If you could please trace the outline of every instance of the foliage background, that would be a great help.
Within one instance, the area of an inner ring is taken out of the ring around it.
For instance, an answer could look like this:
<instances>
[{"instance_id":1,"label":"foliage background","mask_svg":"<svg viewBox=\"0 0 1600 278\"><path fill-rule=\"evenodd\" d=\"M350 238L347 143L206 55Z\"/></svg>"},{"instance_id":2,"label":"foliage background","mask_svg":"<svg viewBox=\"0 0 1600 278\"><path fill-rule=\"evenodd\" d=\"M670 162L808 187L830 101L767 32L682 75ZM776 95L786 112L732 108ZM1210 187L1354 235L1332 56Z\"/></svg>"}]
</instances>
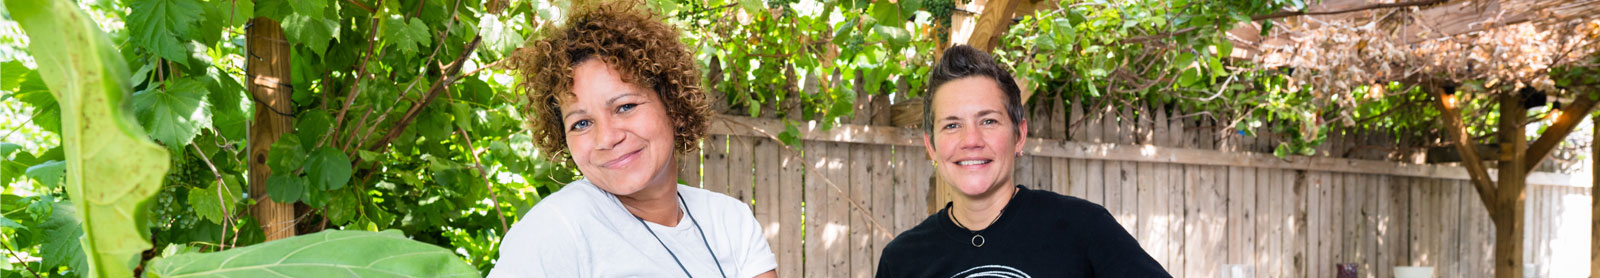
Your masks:
<instances>
[{"instance_id":1,"label":"foliage background","mask_svg":"<svg viewBox=\"0 0 1600 278\"><path fill-rule=\"evenodd\" d=\"M264 233L246 211L252 199L244 195L246 128L258 108L243 89L247 19L259 16L280 22L291 45L293 110L272 112L293 116L295 129L272 146L270 166L277 172L267 182L271 199L300 204L299 229L302 234L325 229L370 230L398 229L411 239L448 248L483 272L493 267L502 234L523 212L579 174L563 162L543 161L531 145L521 98L510 93L516 78L495 63L546 27L559 23L572 3L552 0L77 0L111 36L134 71L131 104L145 130L172 153L173 165L150 219L155 247L144 259L160 256L168 248L212 252L260 243ZM1104 107L1146 103L1194 111L1242 133L1267 132L1291 135L1277 155L1309 155L1334 127L1356 127L1422 135L1439 135L1428 95L1400 82L1332 91L1288 84L1292 69L1270 68L1228 58L1235 47L1223 33L1255 15L1306 8L1301 0L1217 1L1065 1L1022 18L1001 36L996 55L1009 64L1039 101L1088 101ZM914 99L937 51L948 39L952 15L972 12L957 9L956 0L650 0L642 3L682 29L683 39L701 62L721 109L757 117L784 117L791 128L778 136L795 146L798 121L814 120L829 128L853 113L858 94L891 96L902 85ZM7 15L0 22L0 133L0 239L6 250L0 276L79 276L85 262L76 240L81 232L61 184L60 112L35 70L22 33ZM427 95L452 60L465 56L461 77L432 98ZM1494 119L1486 101L1468 101L1469 121L1484 123ZM401 122L407 110L421 103L415 122ZM395 141L379 144L386 132L394 132ZM1273 20L1262 20L1264 33L1272 29ZM1472 130L1474 136L1492 133L1485 128ZM851 80L869 80L855 89Z\"/></svg>"}]
</instances>

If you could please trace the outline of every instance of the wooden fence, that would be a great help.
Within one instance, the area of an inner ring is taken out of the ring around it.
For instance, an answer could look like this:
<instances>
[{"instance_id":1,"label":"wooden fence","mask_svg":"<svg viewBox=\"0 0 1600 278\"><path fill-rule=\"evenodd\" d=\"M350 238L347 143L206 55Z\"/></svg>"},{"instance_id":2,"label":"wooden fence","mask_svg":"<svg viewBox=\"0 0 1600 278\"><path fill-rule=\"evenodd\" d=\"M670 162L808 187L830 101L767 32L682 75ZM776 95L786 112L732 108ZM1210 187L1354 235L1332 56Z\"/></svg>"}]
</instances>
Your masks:
<instances>
[{"instance_id":1,"label":"wooden fence","mask_svg":"<svg viewBox=\"0 0 1600 278\"><path fill-rule=\"evenodd\" d=\"M1490 277L1494 228L1461 168L1318 156L1281 159L1270 155L1271 140L1219 135L1202 120L1169 118L1165 111L1135 112L1128 109L1090 113L1066 106L1037 108L1030 120L1030 140L1017 165L1016 183L1083 198L1106 207L1158 262L1176 277L1217 277L1225 264L1243 264L1260 277L1334 277L1336 263L1357 263L1362 277L1391 277L1392 266L1434 266L1438 277ZM932 169L921 144L920 130L880 124L885 117L867 112L871 124L848 124L825 131L808 122L802 128L803 148L787 148L773 139L784 127L779 120L729 116L718 117L698 156L681 156L681 176L692 184L750 202L778 259L780 277L872 277L881 248L897 234L917 224L951 198L949 189L934 185ZM1575 184L1569 175L1536 172L1529 177L1526 261L1537 266L1528 270L1542 277L1587 276L1590 184ZM1322 150L1340 148L1335 142Z\"/></svg>"}]
</instances>

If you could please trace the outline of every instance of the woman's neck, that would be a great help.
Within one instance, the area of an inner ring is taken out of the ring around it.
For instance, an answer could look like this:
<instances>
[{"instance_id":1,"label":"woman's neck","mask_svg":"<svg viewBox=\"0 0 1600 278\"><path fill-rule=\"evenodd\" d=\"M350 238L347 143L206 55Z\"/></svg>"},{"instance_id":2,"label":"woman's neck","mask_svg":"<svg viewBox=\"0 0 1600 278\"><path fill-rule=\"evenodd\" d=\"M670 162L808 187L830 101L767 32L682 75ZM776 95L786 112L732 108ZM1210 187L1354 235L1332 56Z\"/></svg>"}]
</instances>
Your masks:
<instances>
[{"instance_id":1,"label":"woman's neck","mask_svg":"<svg viewBox=\"0 0 1600 278\"><path fill-rule=\"evenodd\" d=\"M1018 188L1010 185L1003 185L984 194L976 196L969 196L958 194L953 201L953 206L950 212L957 222L971 231L979 231L987 229L1000 215L1004 208L1008 205Z\"/></svg>"},{"instance_id":2,"label":"woman's neck","mask_svg":"<svg viewBox=\"0 0 1600 278\"><path fill-rule=\"evenodd\" d=\"M676 183L669 184L652 184L631 195L617 195L617 197L629 213L646 221L669 227L675 227L681 219L682 213L679 203Z\"/></svg>"}]
</instances>

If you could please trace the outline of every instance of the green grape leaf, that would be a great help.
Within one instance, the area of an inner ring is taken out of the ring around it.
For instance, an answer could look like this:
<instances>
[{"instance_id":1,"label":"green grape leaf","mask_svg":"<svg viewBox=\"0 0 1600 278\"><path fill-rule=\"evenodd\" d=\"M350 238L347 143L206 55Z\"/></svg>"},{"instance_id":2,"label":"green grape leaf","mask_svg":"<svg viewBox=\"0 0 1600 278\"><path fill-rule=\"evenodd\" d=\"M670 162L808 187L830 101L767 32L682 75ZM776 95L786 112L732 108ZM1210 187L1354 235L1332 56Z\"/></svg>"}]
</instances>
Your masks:
<instances>
[{"instance_id":1,"label":"green grape leaf","mask_svg":"<svg viewBox=\"0 0 1600 278\"><path fill-rule=\"evenodd\" d=\"M43 184L48 188L56 188L62 180L66 170L64 161L53 160L35 165L27 168L25 175L38 181Z\"/></svg>"},{"instance_id":2,"label":"green grape leaf","mask_svg":"<svg viewBox=\"0 0 1600 278\"><path fill-rule=\"evenodd\" d=\"M310 149L314 147L328 131L331 127L330 121L331 116L324 110L313 110L302 113L296 120L296 133L303 149Z\"/></svg>"},{"instance_id":3,"label":"green grape leaf","mask_svg":"<svg viewBox=\"0 0 1600 278\"><path fill-rule=\"evenodd\" d=\"M268 179L266 183L268 196L273 200L282 203L292 203L298 201L305 190L306 182L303 177L296 176L290 173L274 173Z\"/></svg>"},{"instance_id":4,"label":"green grape leaf","mask_svg":"<svg viewBox=\"0 0 1600 278\"><path fill-rule=\"evenodd\" d=\"M203 189L190 189L187 194L187 201L193 208L195 213L205 219L217 224L222 224L229 220L229 215L239 215L238 204L243 193L242 187L235 175L224 176L223 184L219 185L213 180L206 183L212 185Z\"/></svg>"},{"instance_id":5,"label":"green grape leaf","mask_svg":"<svg viewBox=\"0 0 1600 278\"><path fill-rule=\"evenodd\" d=\"M341 190L332 193L325 209L325 214L329 219L330 222L336 225L344 225L355 219L355 216L359 213L357 208L361 203L358 196L349 190Z\"/></svg>"},{"instance_id":6,"label":"green grape leaf","mask_svg":"<svg viewBox=\"0 0 1600 278\"><path fill-rule=\"evenodd\" d=\"M323 15L328 3L327 0L286 0L296 14L319 16Z\"/></svg>"},{"instance_id":7,"label":"green grape leaf","mask_svg":"<svg viewBox=\"0 0 1600 278\"><path fill-rule=\"evenodd\" d=\"M88 262L81 244L84 232L79 220L74 217L78 211L67 203L55 203L49 218L38 227L46 237L40 251L43 258L41 262L46 269L52 269L62 266L66 266L74 270L86 270Z\"/></svg>"},{"instance_id":8,"label":"green grape leaf","mask_svg":"<svg viewBox=\"0 0 1600 278\"><path fill-rule=\"evenodd\" d=\"M901 13L901 9L897 4L891 3L888 1L881 0L873 4L870 12L871 16L875 19L878 24L897 26L904 23L904 17Z\"/></svg>"},{"instance_id":9,"label":"green grape leaf","mask_svg":"<svg viewBox=\"0 0 1600 278\"><path fill-rule=\"evenodd\" d=\"M785 120L785 130L779 133L778 137L783 144L792 148L799 149L801 146L801 139L800 132L797 125L791 121Z\"/></svg>"},{"instance_id":10,"label":"green grape leaf","mask_svg":"<svg viewBox=\"0 0 1600 278\"><path fill-rule=\"evenodd\" d=\"M501 21L498 15L486 14L480 20L479 26L480 32L483 36L483 41L484 45L489 51L498 55L504 55L524 44L524 39L519 33L508 24Z\"/></svg>"},{"instance_id":11,"label":"green grape leaf","mask_svg":"<svg viewBox=\"0 0 1600 278\"><path fill-rule=\"evenodd\" d=\"M905 28L886 25L876 25L873 29L877 34L888 41L891 47L898 49L906 47L910 41L910 34Z\"/></svg>"},{"instance_id":12,"label":"green grape leaf","mask_svg":"<svg viewBox=\"0 0 1600 278\"><path fill-rule=\"evenodd\" d=\"M328 230L215 253L185 254L154 259L149 263L146 275L153 277L180 277L203 276L228 277L320 277L336 273L351 277L479 277L479 271L449 250L409 239L396 229L379 232L339 230Z\"/></svg>"},{"instance_id":13,"label":"green grape leaf","mask_svg":"<svg viewBox=\"0 0 1600 278\"><path fill-rule=\"evenodd\" d=\"M431 45L431 37L427 25L417 18L412 18L408 21L398 16L395 16L385 19L383 23L384 37L385 41L387 41L406 55L412 55L418 52L419 47ZM484 19L490 19L488 16Z\"/></svg>"},{"instance_id":14,"label":"green grape leaf","mask_svg":"<svg viewBox=\"0 0 1600 278\"><path fill-rule=\"evenodd\" d=\"M22 149L22 146L17 144L5 142L0 142L0 158L7 157L16 152Z\"/></svg>"},{"instance_id":15,"label":"green grape leaf","mask_svg":"<svg viewBox=\"0 0 1600 278\"><path fill-rule=\"evenodd\" d=\"M214 15L224 26L235 27L240 27L244 26L246 22L255 17L254 11L255 9L253 0L211 0L210 4L221 13Z\"/></svg>"},{"instance_id":16,"label":"green grape leaf","mask_svg":"<svg viewBox=\"0 0 1600 278\"><path fill-rule=\"evenodd\" d=\"M313 188L317 188L325 190L336 190L344 187L350 179L352 173L351 162L349 158L342 152L337 149L329 147L324 147L318 150L309 158L306 172L312 184Z\"/></svg>"},{"instance_id":17,"label":"green grape leaf","mask_svg":"<svg viewBox=\"0 0 1600 278\"><path fill-rule=\"evenodd\" d=\"M7 217L0 215L0 228L19 229L23 229L27 227L19 223L14 221Z\"/></svg>"},{"instance_id":18,"label":"green grape leaf","mask_svg":"<svg viewBox=\"0 0 1600 278\"><path fill-rule=\"evenodd\" d=\"M171 148L179 148L189 143L202 129L211 127L209 106L205 101L207 93L204 82L190 78L182 78L167 84L166 88L153 88L134 94L132 100L138 118L153 138Z\"/></svg>"},{"instance_id":19,"label":"green grape leaf","mask_svg":"<svg viewBox=\"0 0 1600 278\"><path fill-rule=\"evenodd\" d=\"M269 149L268 158L268 165L274 173L291 173L296 170L300 169L305 161L307 155L303 148L298 136L292 133L285 133L277 141L273 143Z\"/></svg>"},{"instance_id":20,"label":"green grape leaf","mask_svg":"<svg viewBox=\"0 0 1600 278\"><path fill-rule=\"evenodd\" d=\"M179 36L188 34L189 30L201 17L203 8L197 0L131 0L129 4L131 9L126 19L131 33L130 40L131 44L144 48L167 60L188 65L189 49L184 43Z\"/></svg>"},{"instance_id":21,"label":"green grape leaf","mask_svg":"<svg viewBox=\"0 0 1600 278\"><path fill-rule=\"evenodd\" d=\"M20 61L14 60L0 63L0 91L7 91L14 92L20 87L21 83L28 79L30 75L34 75L34 70L27 67Z\"/></svg>"},{"instance_id":22,"label":"green grape leaf","mask_svg":"<svg viewBox=\"0 0 1600 278\"><path fill-rule=\"evenodd\" d=\"M87 264L74 273L89 277L132 277L142 252L151 248L148 215L152 197L160 190L170 162L168 151L153 142L139 124L126 102L131 88L127 64L109 37L99 29L97 24L72 1L4 0L11 16L29 37L29 51L38 66L38 72L60 105L62 129L60 144L66 166L66 191L73 206L82 237L52 233L51 244L80 243ZM193 4L192 0L170 0L165 3L188 3ZM130 19L153 16L134 12ZM139 2L133 6L151 5L151 2ZM167 18L167 23L184 22ZM143 35L136 30L132 37Z\"/></svg>"},{"instance_id":23,"label":"green grape leaf","mask_svg":"<svg viewBox=\"0 0 1600 278\"><path fill-rule=\"evenodd\" d=\"M285 18L280 25L283 29L287 38L295 42L303 44L319 56L324 56L330 41L337 38L340 26L339 21L325 18L320 14L309 16L299 13L295 13Z\"/></svg>"}]
</instances>

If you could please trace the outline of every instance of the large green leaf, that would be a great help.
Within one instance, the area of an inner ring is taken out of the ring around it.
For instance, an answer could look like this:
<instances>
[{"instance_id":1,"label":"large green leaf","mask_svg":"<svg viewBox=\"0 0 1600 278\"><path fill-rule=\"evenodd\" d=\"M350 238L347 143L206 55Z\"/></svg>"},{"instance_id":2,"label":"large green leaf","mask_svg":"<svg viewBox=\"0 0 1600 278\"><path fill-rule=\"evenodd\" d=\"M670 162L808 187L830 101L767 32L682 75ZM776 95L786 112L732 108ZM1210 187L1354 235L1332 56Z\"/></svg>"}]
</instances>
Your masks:
<instances>
[{"instance_id":1,"label":"large green leaf","mask_svg":"<svg viewBox=\"0 0 1600 278\"><path fill-rule=\"evenodd\" d=\"M155 259L149 263L146 274L150 277L415 277L479 277L479 272L447 249L409 239L395 229L379 232L328 230L215 253L185 254Z\"/></svg>"},{"instance_id":2,"label":"large green leaf","mask_svg":"<svg viewBox=\"0 0 1600 278\"><path fill-rule=\"evenodd\" d=\"M152 137L170 148L179 148L190 143L201 130L211 126L211 118L209 105L205 101L208 92L204 81L192 78L182 78L169 83L163 88L153 88L133 94L132 100L137 117Z\"/></svg>"},{"instance_id":3,"label":"large green leaf","mask_svg":"<svg viewBox=\"0 0 1600 278\"><path fill-rule=\"evenodd\" d=\"M178 36L187 34L196 21L201 18L203 7L196 0L133 0L128 4L132 7L127 18L129 28L132 33L129 41L134 45L140 46L168 60L188 65L188 48Z\"/></svg>"},{"instance_id":4,"label":"large green leaf","mask_svg":"<svg viewBox=\"0 0 1600 278\"><path fill-rule=\"evenodd\" d=\"M148 224L148 205L158 190L169 166L169 155L166 150L151 141L124 102L130 91L129 69L112 42L73 1L5 0L9 13L29 36L29 49L38 66L37 70L60 105L63 127L61 146L65 154L67 191L84 232L80 241L88 262L87 270L79 272L89 277L131 277L141 252L151 248Z\"/></svg>"}]
</instances>

